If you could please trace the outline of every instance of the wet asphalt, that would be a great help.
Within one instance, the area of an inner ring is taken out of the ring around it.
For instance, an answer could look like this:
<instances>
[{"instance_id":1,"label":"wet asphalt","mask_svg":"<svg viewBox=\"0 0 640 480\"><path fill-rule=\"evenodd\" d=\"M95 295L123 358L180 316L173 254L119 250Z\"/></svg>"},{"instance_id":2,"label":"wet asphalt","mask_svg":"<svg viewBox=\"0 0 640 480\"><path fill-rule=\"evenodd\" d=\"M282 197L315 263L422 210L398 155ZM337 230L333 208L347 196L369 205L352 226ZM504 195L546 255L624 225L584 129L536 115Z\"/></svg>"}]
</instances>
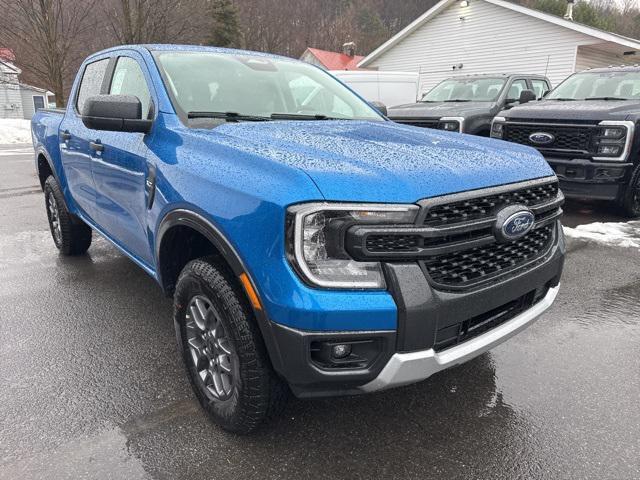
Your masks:
<instances>
[{"instance_id":1,"label":"wet asphalt","mask_svg":"<svg viewBox=\"0 0 640 480\"><path fill-rule=\"evenodd\" d=\"M413 386L366 396L316 400L291 400L284 417L250 437L240 437L221 431L204 416L191 392L175 344L170 301L164 297L154 281L100 237L86 256L66 259L57 254L47 229L43 197L39 191L28 146L0 146L0 479L121 479L381 478L552 479L639 479L640 471L640 250L571 239L561 293L553 307L526 331L484 355ZM607 204L568 203L565 223L572 226L598 221L622 221Z\"/></svg>"}]
</instances>

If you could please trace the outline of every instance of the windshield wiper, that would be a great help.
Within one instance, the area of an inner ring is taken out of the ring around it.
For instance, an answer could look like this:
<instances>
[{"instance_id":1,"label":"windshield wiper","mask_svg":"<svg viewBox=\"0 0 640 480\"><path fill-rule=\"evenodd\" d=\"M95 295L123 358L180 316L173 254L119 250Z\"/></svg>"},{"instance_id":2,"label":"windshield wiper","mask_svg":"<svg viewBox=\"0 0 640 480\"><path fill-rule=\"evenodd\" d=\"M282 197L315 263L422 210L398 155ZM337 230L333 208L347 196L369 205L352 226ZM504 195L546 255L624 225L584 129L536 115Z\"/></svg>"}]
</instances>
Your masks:
<instances>
[{"instance_id":1,"label":"windshield wiper","mask_svg":"<svg viewBox=\"0 0 640 480\"><path fill-rule=\"evenodd\" d=\"M332 120L347 120L345 119L336 118L321 114L306 114L284 113L274 113L270 115L270 119L277 120Z\"/></svg>"},{"instance_id":2,"label":"windshield wiper","mask_svg":"<svg viewBox=\"0 0 640 480\"><path fill-rule=\"evenodd\" d=\"M189 119L206 118L218 118L233 122L236 121L269 121L271 118L266 117L251 115L246 115L235 112L188 112L187 116Z\"/></svg>"},{"instance_id":3,"label":"windshield wiper","mask_svg":"<svg viewBox=\"0 0 640 480\"><path fill-rule=\"evenodd\" d=\"M449 100L444 100L445 103L460 102L470 102L473 100L465 99L451 99Z\"/></svg>"},{"instance_id":4,"label":"windshield wiper","mask_svg":"<svg viewBox=\"0 0 640 480\"><path fill-rule=\"evenodd\" d=\"M548 100L563 101L575 101L578 99L570 98L548 98L544 100Z\"/></svg>"},{"instance_id":5,"label":"windshield wiper","mask_svg":"<svg viewBox=\"0 0 640 480\"><path fill-rule=\"evenodd\" d=\"M622 101L626 101L629 99L619 97L607 96L604 96L600 97L589 97L584 99L588 101L591 100L603 100L607 101L612 100Z\"/></svg>"}]
</instances>

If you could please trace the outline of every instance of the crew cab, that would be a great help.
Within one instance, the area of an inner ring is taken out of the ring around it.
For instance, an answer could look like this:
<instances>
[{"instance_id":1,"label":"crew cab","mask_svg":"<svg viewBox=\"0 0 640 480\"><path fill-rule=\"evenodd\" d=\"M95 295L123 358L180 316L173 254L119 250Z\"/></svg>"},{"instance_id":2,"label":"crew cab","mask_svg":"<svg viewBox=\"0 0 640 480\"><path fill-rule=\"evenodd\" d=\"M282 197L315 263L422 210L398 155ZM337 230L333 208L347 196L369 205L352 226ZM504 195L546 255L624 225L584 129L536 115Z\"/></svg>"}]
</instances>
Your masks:
<instances>
[{"instance_id":1,"label":"crew cab","mask_svg":"<svg viewBox=\"0 0 640 480\"><path fill-rule=\"evenodd\" d=\"M457 76L444 80L427 93L416 103L396 106L387 109L388 117L396 122L421 127L439 129L488 137L493 119L500 111L541 98L551 89L549 80L545 76L522 74L495 74L491 75L479 75Z\"/></svg>"},{"instance_id":2,"label":"crew cab","mask_svg":"<svg viewBox=\"0 0 640 480\"><path fill-rule=\"evenodd\" d=\"M637 127L640 116L640 66L622 66L587 70L570 76L541 101L513 108L498 115L493 122L492 137L535 147L543 154L559 178L561 189L567 197L603 200L615 202L623 214L632 218L640 216L640 142Z\"/></svg>"},{"instance_id":3,"label":"crew cab","mask_svg":"<svg viewBox=\"0 0 640 480\"><path fill-rule=\"evenodd\" d=\"M42 185L53 242L64 256L86 253L96 231L150 275L174 301L173 314L179 348L195 393L206 412L226 430L250 432L283 410L287 396L311 397L372 392L423 380L434 373L477 356L527 327L551 305L558 291L565 250L560 218L563 199L556 177L542 156L530 147L393 123L324 70L292 59L258 53L193 46L145 45L119 47L93 54L81 65L65 111L38 111L32 122L37 171Z\"/></svg>"}]
</instances>

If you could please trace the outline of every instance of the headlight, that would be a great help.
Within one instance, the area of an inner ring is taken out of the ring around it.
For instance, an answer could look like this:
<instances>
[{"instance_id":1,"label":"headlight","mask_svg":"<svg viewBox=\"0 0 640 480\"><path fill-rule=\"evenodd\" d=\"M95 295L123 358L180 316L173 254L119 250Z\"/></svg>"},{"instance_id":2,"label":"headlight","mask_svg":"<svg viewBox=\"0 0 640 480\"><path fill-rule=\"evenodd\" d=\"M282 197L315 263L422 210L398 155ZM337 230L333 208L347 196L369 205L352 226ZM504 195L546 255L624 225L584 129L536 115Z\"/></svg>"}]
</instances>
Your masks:
<instances>
[{"instance_id":1,"label":"headlight","mask_svg":"<svg viewBox=\"0 0 640 480\"><path fill-rule=\"evenodd\" d=\"M627 157L631 146L635 124L629 121L603 121L599 123L600 128L595 129L593 140L596 153L594 160L624 161Z\"/></svg>"},{"instance_id":2,"label":"headlight","mask_svg":"<svg viewBox=\"0 0 640 480\"><path fill-rule=\"evenodd\" d=\"M293 206L288 209L287 226L287 253L290 261L300 276L309 284L317 287L347 289L382 289L386 287L380 262L360 262L351 258L344 248L345 231L353 225L368 224L412 224L415 220L419 207L415 205L357 204L311 203Z\"/></svg>"},{"instance_id":3,"label":"headlight","mask_svg":"<svg viewBox=\"0 0 640 480\"><path fill-rule=\"evenodd\" d=\"M597 154L602 155L613 156L617 156L621 153L622 146L618 145L602 144L603 145L599 145Z\"/></svg>"},{"instance_id":4,"label":"headlight","mask_svg":"<svg viewBox=\"0 0 640 480\"><path fill-rule=\"evenodd\" d=\"M607 138L618 139L624 136L626 129L622 128L618 128L611 127L602 129L602 133L601 134L603 138Z\"/></svg>"},{"instance_id":5,"label":"headlight","mask_svg":"<svg viewBox=\"0 0 640 480\"><path fill-rule=\"evenodd\" d=\"M463 118L455 117L444 117L439 119L438 125L438 129L449 131L458 132L462 132L462 127L464 120Z\"/></svg>"},{"instance_id":6,"label":"headlight","mask_svg":"<svg viewBox=\"0 0 640 480\"><path fill-rule=\"evenodd\" d=\"M499 138L499 139L503 138L504 125L505 119L504 117L495 117L492 124L491 129L491 137L494 138Z\"/></svg>"}]
</instances>

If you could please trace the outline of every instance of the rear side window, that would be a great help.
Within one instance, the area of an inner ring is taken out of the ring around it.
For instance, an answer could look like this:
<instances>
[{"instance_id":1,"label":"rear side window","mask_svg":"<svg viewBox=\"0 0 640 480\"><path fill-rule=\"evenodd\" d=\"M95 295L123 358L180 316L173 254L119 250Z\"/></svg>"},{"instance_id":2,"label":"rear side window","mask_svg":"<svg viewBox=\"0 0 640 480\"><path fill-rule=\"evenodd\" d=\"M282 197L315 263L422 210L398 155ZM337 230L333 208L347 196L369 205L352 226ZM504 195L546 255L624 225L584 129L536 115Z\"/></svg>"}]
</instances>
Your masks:
<instances>
[{"instance_id":1,"label":"rear side window","mask_svg":"<svg viewBox=\"0 0 640 480\"><path fill-rule=\"evenodd\" d=\"M76 104L77 110L82 114L85 103L88 98L100 94L102 85L107 67L110 59L104 59L88 64L85 69L78 92Z\"/></svg>"},{"instance_id":2,"label":"rear side window","mask_svg":"<svg viewBox=\"0 0 640 480\"><path fill-rule=\"evenodd\" d=\"M538 79L532 79L531 82L534 91L536 95L537 99L540 99L546 92L550 90L548 83L546 81Z\"/></svg>"},{"instance_id":3,"label":"rear side window","mask_svg":"<svg viewBox=\"0 0 640 480\"><path fill-rule=\"evenodd\" d=\"M129 95L137 97L141 101L143 118L148 118L150 111L150 92L142 70L137 61L129 57L119 57L112 78L109 94L118 95Z\"/></svg>"}]
</instances>

